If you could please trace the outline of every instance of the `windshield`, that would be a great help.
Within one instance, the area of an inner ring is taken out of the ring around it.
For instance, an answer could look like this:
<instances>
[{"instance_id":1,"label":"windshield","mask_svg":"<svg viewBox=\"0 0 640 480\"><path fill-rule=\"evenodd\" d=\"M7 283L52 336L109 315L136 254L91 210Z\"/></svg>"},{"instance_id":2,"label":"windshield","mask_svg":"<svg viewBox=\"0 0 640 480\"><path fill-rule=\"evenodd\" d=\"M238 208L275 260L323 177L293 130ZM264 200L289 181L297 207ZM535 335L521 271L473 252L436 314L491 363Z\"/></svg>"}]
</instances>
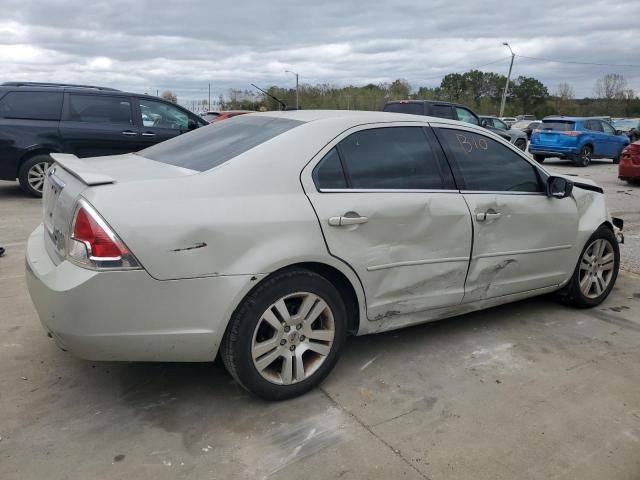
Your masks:
<instances>
[{"instance_id":1,"label":"windshield","mask_svg":"<svg viewBox=\"0 0 640 480\"><path fill-rule=\"evenodd\" d=\"M636 119L621 119L619 120L614 120L613 123L614 126L619 129L629 129L638 128L639 124L640 124L640 120Z\"/></svg>"},{"instance_id":2,"label":"windshield","mask_svg":"<svg viewBox=\"0 0 640 480\"><path fill-rule=\"evenodd\" d=\"M519 129L523 129L528 127L532 122L528 120L524 120L526 121L519 121L512 125L512 128Z\"/></svg>"},{"instance_id":3,"label":"windshield","mask_svg":"<svg viewBox=\"0 0 640 480\"><path fill-rule=\"evenodd\" d=\"M537 128L541 130L564 131L570 131L575 129L575 122L567 120L544 120Z\"/></svg>"},{"instance_id":4,"label":"windshield","mask_svg":"<svg viewBox=\"0 0 640 480\"><path fill-rule=\"evenodd\" d=\"M137 153L145 158L172 165L193 170L202 171L209 170L305 122L295 120L265 116L249 116L241 115L222 122L217 122L158 144Z\"/></svg>"}]
</instances>

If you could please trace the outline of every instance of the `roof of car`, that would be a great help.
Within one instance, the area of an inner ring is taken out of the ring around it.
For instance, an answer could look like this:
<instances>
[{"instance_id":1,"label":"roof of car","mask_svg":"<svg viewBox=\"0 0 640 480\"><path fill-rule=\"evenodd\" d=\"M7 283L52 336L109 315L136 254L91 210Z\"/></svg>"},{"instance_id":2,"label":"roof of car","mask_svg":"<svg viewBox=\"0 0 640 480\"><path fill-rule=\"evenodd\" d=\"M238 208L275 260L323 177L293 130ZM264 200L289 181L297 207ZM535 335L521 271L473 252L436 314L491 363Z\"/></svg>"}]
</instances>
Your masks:
<instances>
[{"instance_id":1,"label":"roof of car","mask_svg":"<svg viewBox=\"0 0 640 480\"><path fill-rule=\"evenodd\" d=\"M545 120L563 120L578 121L598 119L602 120L604 117L593 116L589 117L571 116L556 115L552 115L550 116L546 116L542 119Z\"/></svg>"},{"instance_id":2,"label":"roof of car","mask_svg":"<svg viewBox=\"0 0 640 480\"><path fill-rule=\"evenodd\" d=\"M152 95L123 91L112 88L91 85L69 84L63 84L40 82L5 82L0 85L0 92L13 91L26 91L49 92L53 91L72 92L96 95L112 95L116 94L133 95L137 97L152 99L158 99L160 98Z\"/></svg>"},{"instance_id":3,"label":"roof of car","mask_svg":"<svg viewBox=\"0 0 640 480\"><path fill-rule=\"evenodd\" d=\"M393 104L400 103L398 104L420 103L424 103L444 105L458 106L468 108L467 106L462 104L453 102L436 100L415 99L409 99L405 100L392 100L385 102L385 105L389 104Z\"/></svg>"},{"instance_id":4,"label":"roof of car","mask_svg":"<svg viewBox=\"0 0 640 480\"><path fill-rule=\"evenodd\" d=\"M279 111L257 112L248 115L273 116L306 122L311 122L332 119L338 119L350 121L357 123L408 122L427 122L448 123L473 127L473 125L468 123L438 117L401 113L373 111L343 110L294 110L290 111Z\"/></svg>"}]
</instances>

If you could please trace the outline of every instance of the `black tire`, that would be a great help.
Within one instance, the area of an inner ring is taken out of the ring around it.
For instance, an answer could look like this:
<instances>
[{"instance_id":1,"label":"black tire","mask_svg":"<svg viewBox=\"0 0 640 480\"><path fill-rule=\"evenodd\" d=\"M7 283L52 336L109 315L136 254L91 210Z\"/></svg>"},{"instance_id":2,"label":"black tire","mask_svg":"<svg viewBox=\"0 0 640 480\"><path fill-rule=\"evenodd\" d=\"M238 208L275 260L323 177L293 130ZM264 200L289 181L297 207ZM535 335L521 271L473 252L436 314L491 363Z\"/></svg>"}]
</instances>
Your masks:
<instances>
[{"instance_id":1,"label":"black tire","mask_svg":"<svg viewBox=\"0 0 640 480\"><path fill-rule=\"evenodd\" d=\"M518 140L517 138L514 144L514 145L522 151L526 151L527 142L525 139L519 138Z\"/></svg>"},{"instance_id":2,"label":"black tire","mask_svg":"<svg viewBox=\"0 0 640 480\"><path fill-rule=\"evenodd\" d=\"M244 388L257 396L267 400L282 400L295 397L303 394L320 384L333 368L341 353L345 342L347 327L347 315L345 305L339 292L327 279L313 272L302 269L290 269L275 274L261 283L248 294L233 314L222 341L220 353L225 366L232 377ZM296 292L308 292L322 298L333 314L334 338L329 351L321 364L308 378L291 384L277 384L265 378L254 364L252 349L254 335L264 314L270 306L280 299Z\"/></svg>"},{"instance_id":3,"label":"black tire","mask_svg":"<svg viewBox=\"0 0 640 480\"><path fill-rule=\"evenodd\" d=\"M593 154L593 147L589 144L585 144L582 148L579 154L574 158L573 162L575 166L582 167L587 167L591 162Z\"/></svg>"},{"instance_id":4,"label":"black tire","mask_svg":"<svg viewBox=\"0 0 640 480\"><path fill-rule=\"evenodd\" d=\"M620 257L619 246L616 238L612 230L606 226L600 226L589 239L582 251L579 258L573 274L568 284L557 292L559 299L564 303L571 306L579 308L589 308L597 306L605 300L610 293L614 286L617 278L620 262ZM580 268L583 257L586 251L590 248L594 241L603 239L609 242L612 247L614 256L614 262L613 271L608 284L601 294L593 298L586 296L580 288Z\"/></svg>"},{"instance_id":5,"label":"black tire","mask_svg":"<svg viewBox=\"0 0 640 480\"><path fill-rule=\"evenodd\" d=\"M535 155L534 153L534 160L539 163L544 163L546 157L542 155Z\"/></svg>"},{"instance_id":6,"label":"black tire","mask_svg":"<svg viewBox=\"0 0 640 480\"><path fill-rule=\"evenodd\" d=\"M18 176L20 187L28 194L34 197L42 197L42 189L44 185L44 173L49 166L53 163L53 159L47 154L40 154L32 157L23 162L20 167ZM40 179L36 182L33 181L36 177Z\"/></svg>"}]
</instances>

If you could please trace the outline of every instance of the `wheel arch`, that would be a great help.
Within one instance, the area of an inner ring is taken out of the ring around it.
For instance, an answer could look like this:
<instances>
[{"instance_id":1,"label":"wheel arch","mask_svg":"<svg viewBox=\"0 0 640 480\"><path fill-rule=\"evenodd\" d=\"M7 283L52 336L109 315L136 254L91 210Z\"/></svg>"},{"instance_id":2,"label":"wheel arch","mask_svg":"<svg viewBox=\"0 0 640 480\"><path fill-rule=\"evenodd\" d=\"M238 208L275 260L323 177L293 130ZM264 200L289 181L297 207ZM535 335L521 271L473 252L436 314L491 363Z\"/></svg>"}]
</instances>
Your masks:
<instances>
[{"instance_id":1,"label":"wheel arch","mask_svg":"<svg viewBox=\"0 0 640 480\"><path fill-rule=\"evenodd\" d=\"M19 161L16 167L16 177L18 176L23 164L30 159L38 155L44 154L59 153L59 149L52 146L46 146L38 145L31 148L21 156Z\"/></svg>"}]
</instances>

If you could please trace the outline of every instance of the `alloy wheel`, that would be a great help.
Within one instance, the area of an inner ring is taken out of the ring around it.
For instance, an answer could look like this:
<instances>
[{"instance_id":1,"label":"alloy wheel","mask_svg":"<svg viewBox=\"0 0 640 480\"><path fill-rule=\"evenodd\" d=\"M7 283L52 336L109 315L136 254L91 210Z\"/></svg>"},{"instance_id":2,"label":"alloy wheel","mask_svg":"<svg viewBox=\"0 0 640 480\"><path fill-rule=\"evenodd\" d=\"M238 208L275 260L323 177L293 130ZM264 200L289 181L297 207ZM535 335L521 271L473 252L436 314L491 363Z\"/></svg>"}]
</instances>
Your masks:
<instances>
[{"instance_id":1,"label":"alloy wheel","mask_svg":"<svg viewBox=\"0 0 640 480\"><path fill-rule=\"evenodd\" d=\"M29 169L27 177L28 182L30 187L37 192L42 193L43 188L46 177L46 171L52 163L44 161L36 163Z\"/></svg>"},{"instance_id":2,"label":"alloy wheel","mask_svg":"<svg viewBox=\"0 0 640 480\"><path fill-rule=\"evenodd\" d=\"M615 256L612 244L607 240L602 238L593 241L584 252L580 263L579 282L581 292L588 298L597 298L605 292L609 286L613 277L615 262Z\"/></svg>"},{"instance_id":3,"label":"alloy wheel","mask_svg":"<svg viewBox=\"0 0 640 480\"><path fill-rule=\"evenodd\" d=\"M283 297L271 305L261 316L255 328L251 345L251 354L255 368L263 378L272 383L286 385L298 383L312 376L325 361L330 353L335 336L335 325L333 313L327 303L318 295L308 292L297 292Z\"/></svg>"},{"instance_id":4,"label":"alloy wheel","mask_svg":"<svg viewBox=\"0 0 640 480\"><path fill-rule=\"evenodd\" d=\"M587 146L584 146L582 151L581 154L581 163L585 166L589 165L591 160L592 151L590 146L586 145Z\"/></svg>"}]
</instances>

